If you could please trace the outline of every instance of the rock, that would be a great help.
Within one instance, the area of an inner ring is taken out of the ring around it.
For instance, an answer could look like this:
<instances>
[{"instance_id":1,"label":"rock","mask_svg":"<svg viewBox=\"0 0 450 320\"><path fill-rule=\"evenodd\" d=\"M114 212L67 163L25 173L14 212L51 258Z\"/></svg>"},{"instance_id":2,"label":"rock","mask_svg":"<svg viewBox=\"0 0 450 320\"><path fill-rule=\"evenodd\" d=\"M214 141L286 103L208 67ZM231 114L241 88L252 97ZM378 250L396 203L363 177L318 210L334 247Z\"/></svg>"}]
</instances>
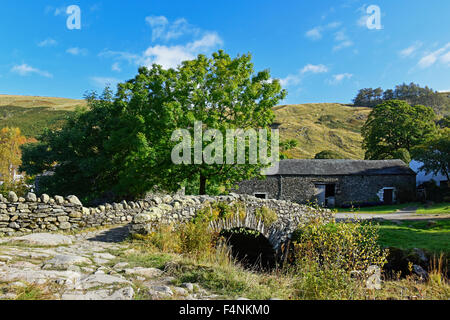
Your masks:
<instances>
[{"instance_id":1,"label":"rock","mask_svg":"<svg viewBox=\"0 0 450 320\"><path fill-rule=\"evenodd\" d=\"M372 265L367 268L366 273L366 274L370 276L368 278L366 281L366 285L367 289L373 289L380 290L381 288L381 272L380 267L375 265Z\"/></svg>"},{"instance_id":2,"label":"rock","mask_svg":"<svg viewBox=\"0 0 450 320\"><path fill-rule=\"evenodd\" d=\"M180 296L186 296L190 293L185 289L180 287L174 287L173 290L174 294Z\"/></svg>"},{"instance_id":3,"label":"rock","mask_svg":"<svg viewBox=\"0 0 450 320\"><path fill-rule=\"evenodd\" d=\"M122 277L104 274L93 274L80 281L80 287L83 289L87 289L98 286L102 285L123 284L127 284L131 285L131 282L127 280Z\"/></svg>"},{"instance_id":4,"label":"rock","mask_svg":"<svg viewBox=\"0 0 450 320\"><path fill-rule=\"evenodd\" d=\"M116 264L113 266L113 269L117 271L121 271L128 266L129 266L129 263L125 262L121 262Z\"/></svg>"},{"instance_id":5,"label":"rock","mask_svg":"<svg viewBox=\"0 0 450 320\"><path fill-rule=\"evenodd\" d=\"M189 292L193 292L194 290L194 285L191 283L184 283L180 286L186 288Z\"/></svg>"},{"instance_id":6,"label":"rock","mask_svg":"<svg viewBox=\"0 0 450 320\"><path fill-rule=\"evenodd\" d=\"M45 263L59 269L66 269L70 267L71 265L76 264L92 264L91 260L85 257L74 255L56 255L54 258L47 261Z\"/></svg>"},{"instance_id":7,"label":"rock","mask_svg":"<svg viewBox=\"0 0 450 320\"><path fill-rule=\"evenodd\" d=\"M46 203L45 204L49 202L50 200L49 194L48 196L47 194L42 194L40 198L42 203Z\"/></svg>"},{"instance_id":8,"label":"rock","mask_svg":"<svg viewBox=\"0 0 450 320\"><path fill-rule=\"evenodd\" d=\"M42 233L36 233L10 239L10 242L20 242L35 245L49 246L68 245L72 244L72 238L68 236L58 234Z\"/></svg>"},{"instance_id":9,"label":"rock","mask_svg":"<svg viewBox=\"0 0 450 320\"><path fill-rule=\"evenodd\" d=\"M422 249L416 248L413 249L414 252L420 260L420 262L427 263L428 261L428 259L425 253Z\"/></svg>"},{"instance_id":10,"label":"rock","mask_svg":"<svg viewBox=\"0 0 450 320\"><path fill-rule=\"evenodd\" d=\"M10 222L12 223L9 223L8 227L11 228L15 229L19 229L20 227L20 225L15 222Z\"/></svg>"},{"instance_id":11,"label":"rock","mask_svg":"<svg viewBox=\"0 0 450 320\"><path fill-rule=\"evenodd\" d=\"M11 202L18 202L18 198L19 199L15 192L11 191L8 194L8 201Z\"/></svg>"},{"instance_id":12,"label":"rock","mask_svg":"<svg viewBox=\"0 0 450 320\"><path fill-rule=\"evenodd\" d=\"M147 278L154 278L162 275L163 271L160 270L155 268L149 268L138 267L130 269L125 269L125 274L134 275L138 275L143 276Z\"/></svg>"},{"instance_id":13,"label":"rock","mask_svg":"<svg viewBox=\"0 0 450 320\"><path fill-rule=\"evenodd\" d=\"M108 253L94 253L93 256L97 258L108 260L114 259L117 258L113 255Z\"/></svg>"},{"instance_id":14,"label":"rock","mask_svg":"<svg viewBox=\"0 0 450 320\"><path fill-rule=\"evenodd\" d=\"M429 277L429 275L427 271L419 265L414 264L412 267L412 272L419 277L420 280L424 281L428 279Z\"/></svg>"},{"instance_id":15,"label":"rock","mask_svg":"<svg viewBox=\"0 0 450 320\"><path fill-rule=\"evenodd\" d=\"M37 199L36 194L30 192L26 194L25 199L28 202L37 202Z\"/></svg>"},{"instance_id":16,"label":"rock","mask_svg":"<svg viewBox=\"0 0 450 320\"><path fill-rule=\"evenodd\" d=\"M65 204L64 203L64 198L61 196L56 195L54 196L55 202L59 205Z\"/></svg>"},{"instance_id":17,"label":"rock","mask_svg":"<svg viewBox=\"0 0 450 320\"><path fill-rule=\"evenodd\" d=\"M65 198L67 199L69 203L79 206L82 206L82 204L78 198L74 195L70 195Z\"/></svg>"},{"instance_id":18,"label":"rock","mask_svg":"<svg viewBox=\"0 0 450 320\"><path fill-rule=\"evenodd\" d=\"M173 293L169 286L164 286L152 285L150 289L150 294L152 294L152 291L158 295L167 296L173 296Z\"/></svg>"},{"instance_id":19,"label":"rock","mask_svg":"<svg viewBox=\"0 0 450 320\"><path fill-rule=\"evenodd\" d=\"M116 291L110 296L108 300L132 300L134 296L134 291L132 287L126 287Z\"/></svg>"},{"instance_id":20,"label":"rock","mask_svg":"<svg viewBox=\"0 0 450 320\"><path fill-rule=\"evenodd\" d=\"M61 222L59 226L60 229L63 230L67 230L71 228L71 224L68 222Z\"/></svg>"}]
</instances>

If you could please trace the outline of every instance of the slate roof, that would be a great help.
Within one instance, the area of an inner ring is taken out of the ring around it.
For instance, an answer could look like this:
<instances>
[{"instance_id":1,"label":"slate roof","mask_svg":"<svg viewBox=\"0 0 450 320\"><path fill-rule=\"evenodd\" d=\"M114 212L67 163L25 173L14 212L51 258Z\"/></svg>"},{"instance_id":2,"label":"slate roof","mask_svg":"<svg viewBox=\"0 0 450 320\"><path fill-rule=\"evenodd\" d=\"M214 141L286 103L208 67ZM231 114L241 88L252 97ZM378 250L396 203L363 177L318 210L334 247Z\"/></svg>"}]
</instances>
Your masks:
<instances>
[{"instance_id":1,"label":"slate roof","mask_svg":"<svg viewBox=\"0 0 450 320\"><path fill-rule=\"evenodd\" d=\"M279 167L278 174L270 170L268 175L306 175L321 176L344 175L416 175L416 173L411 169L401 160L357 160L311 159L288 159L279 161Z\"/></svg>"}]
</instances>

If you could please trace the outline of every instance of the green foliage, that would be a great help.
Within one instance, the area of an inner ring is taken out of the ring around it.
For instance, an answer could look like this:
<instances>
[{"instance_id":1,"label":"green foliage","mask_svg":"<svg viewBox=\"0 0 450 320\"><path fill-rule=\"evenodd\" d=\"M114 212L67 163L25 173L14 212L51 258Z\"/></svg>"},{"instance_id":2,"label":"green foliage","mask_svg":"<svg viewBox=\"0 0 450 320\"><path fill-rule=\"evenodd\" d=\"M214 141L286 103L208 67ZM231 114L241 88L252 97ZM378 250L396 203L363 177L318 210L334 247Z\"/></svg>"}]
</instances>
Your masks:
<instances>
[{"instance_id":1,"label":"green foliage","mask_svg":"<svg viewBox=\"0 0 450 320\"><path fill-rule=\"evenodd\" d=\"M22 133L27 137L37 137L44 132L46 128L55 129L62 127L67 119L73 112L71 111L53 110L47 107L27 107L3 106L0 109L0 127L16 127L20 128Z\"/></svg>"},{"instance_id":2,"label":"green foliage","mask_svg":"<svg viewBox=\"0 0 450 320\"><path fill-rule=\"evenodd\" d=\"M246 211L245 204L241 202L235 202L231 204L224 202L217 201L212 203L205 203L203 207L199 210L198 210L194 219L194 222L204 222L204 221L208 222L219 219L225 219L230 218L237 215L241 219L245 219Z\"/></svg>"},{"instance_id":3,"label":"green foliage","mask_svg":"<svg viewBox=\"0 0 450 320\"><path fill-rule=\"evenodd\" d=\"M325 224L319 218L317 220L298 229L293 234L292 239L294 246L296 261L302 265L305 263L314 263L322 270L340 270L351 271L356 270L365 271L369 265L374 265L383 266L386 261L387 252L383 251L379 246L377 242L378 238L378 231L377 227L369 223L362 224L357 222L337 223L334 222Z\"/></svg>"},{"instance_id":4,"label":"green foliage","mask_svg":"<svg viewBox=\"0 0 450 320\"><path fill-rule=\"evenodd\" d=\"M438 114L448 115L450 111L450 99L444 95L437 92L426 86L422 88L417 84L411 83L408 85L404 83L396 86L394 90L390 89L385 91L381 88L371 89L373 88L366 88L359 90L359 91L353 101L356 106L374 107L383 102L390 100L402 100L411 105L424 105L432 108Z\"/></svg>"},{"instance_id":5,"label":"green foliage","mask_svg":"<svg viewBox=\"0 0 450 320\"><path fill-rule=\"evenodd\" d=\"M338 152L331 150L325 150L316 154L314 158L317 159L344 159L344 157Z\"/></svg>"},{"instance_id":6,"label":"green foliage","mask_svg":"<svg viewBox=\"0 0 450 320\"><path fill-rule=\"evenodd\" d=\"M269 227L278 220L278 217L275 211L270 208L263 206L261 207L256 209L255 212L255 216L261 220L264 224L265 226Z\"/></svg>"},{"instance_id":7,"label":"green foliage","mask_svg":"<svg viewBox=\"0 0 450 320\"><path fill-rule=\"evenodd\" d=\"M5 197L7 197L9 192L13 191L20 197L24 197L30 190L30 189L27 184L23 181L18 181L14 182L8 180L3 182L4 183L0 185L0 193Z\"/></svg>"},{"instance_id":8,"label":"green foliage","mask_svg":"<svg viewBox=\"0 0 450 320\"><path fill-rule=\"evenodd\" d=\"M366 151L365 155L366 159L389 159L395 156L400 156L407 160L407 155L404 150L409 152L416 146L424 142L427 138L435 133L436 129L434 122L435 114L431 108L419 105L413 106L408 105L406 102L398 100L389 100L375 107L369 117L362 129L363 141L363 147Z\"/></svg>"},{"instance_id":9,"label":"green foliage","mask_svg":"<svg viewBox=\"0 0 450 320\"><path fill-rule=\"evenodd\" d=\"M413 149L414 159L423 163L423 166L419 169L424 171L428 174L430 173L437 174L440 172L446 176L448 181L450 181L450 128L444 128L439 130L437 134L430 137L423 143L417 146Z\"/></svg>"},{"instance_id":10,"label":"green foliage","mask_svg":"<svg viewBox=\"0 0 450 320\"><path fill-rule=\"evenodd\" d=\"M179 142L170 140L175 129L185 129L194 137L194 121L202 121L205 128L219 130L225 137L227 129L269 128L274 118L272 108L286 95L278 80L270 80L270 74L267 70L255 73L250 55L242 55L233 59L223 51L219 51L209 58L201 54L194 60L184 62L176 69L164 69L157 64L149 68L141 67L135 78L119 85L115 97L107 88L101 97L94 94L86 96L90 111L78 113L66 123L61 131L47 131L40 137L43 153L39 155L35 149L24 149L27 160L23 168L31 172L53 167L55 174L42 184L43 191L53 194L57 185L60 193L96 198L111 192L118 198L134 198L142 195L156 185L167 191L175 191L195 177L199 179L199 193L205 193L207 184L230 189L239 180L260 176L260 169L268 165L260 163L252 165L222 164L173 164L170 153Z\"/></svg>"}]
</instances>

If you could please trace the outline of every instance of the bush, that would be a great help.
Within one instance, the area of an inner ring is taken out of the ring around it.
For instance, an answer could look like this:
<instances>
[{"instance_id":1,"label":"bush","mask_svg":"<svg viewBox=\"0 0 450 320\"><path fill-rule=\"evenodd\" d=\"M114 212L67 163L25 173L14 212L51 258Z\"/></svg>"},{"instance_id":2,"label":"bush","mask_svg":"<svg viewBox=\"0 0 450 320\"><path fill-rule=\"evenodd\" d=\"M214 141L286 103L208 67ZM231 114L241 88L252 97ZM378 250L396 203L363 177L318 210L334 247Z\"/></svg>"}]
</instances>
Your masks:
<instances>
[{"instance_id":1,"label":"bush","mask_svg":"<svg viewBox=\"0 0 450 320\"><path fill-rule=\"evenodd\" d=\"M257 208L255 211L255 216L261 220L264 224L265 226L269 227L278 220L278 217L275 211L271 209L264 206L260 207L262 208Z\"/></svg>"},{"instance_id":2,"label":"bush","mask_svg":"<svg viewBox=\"0 0 450 320\"><path fill-rule=\"evenodd\" d=\"M19 197L23 197L28 193L30 189L23 181L13 182L5 181L4 183L0 185L0 192L4 197L8 197L8 193L13 190Z\"/></svg>"},{"instance_id":3,"label":"bush","mask_svg":"<svg viewBox=\"0 0 450 320\"><path fill-rule=\"evenodd\" d=\"M324 224L319 218L309 224L295 231L292 237L296 261L302 265L304 262L315 263L322 270L340 269L348 272L355 270L365 271L369 265L377 265L381 268L386 262L387 252L381 249L377 243L378 237L378 228L370 223L337 223L333 222Z\"/></svg>"},{"instance_id":4,"label":"bush","mask_svg":"<svg viewBox=\"0 0 450 320\"><path fill-rule=\"evenodd\" d=\"M230 205L224 202L218 202L208 203L201 209L197 211L197 213L194 219L194 222L198 222L205 221L210 222L219 219L225 219L230 218L236 215L238 215L240 219L244 219L246 214L246 209L244 204L240 202L236 202Z\"/></svg>"}]
</instances>

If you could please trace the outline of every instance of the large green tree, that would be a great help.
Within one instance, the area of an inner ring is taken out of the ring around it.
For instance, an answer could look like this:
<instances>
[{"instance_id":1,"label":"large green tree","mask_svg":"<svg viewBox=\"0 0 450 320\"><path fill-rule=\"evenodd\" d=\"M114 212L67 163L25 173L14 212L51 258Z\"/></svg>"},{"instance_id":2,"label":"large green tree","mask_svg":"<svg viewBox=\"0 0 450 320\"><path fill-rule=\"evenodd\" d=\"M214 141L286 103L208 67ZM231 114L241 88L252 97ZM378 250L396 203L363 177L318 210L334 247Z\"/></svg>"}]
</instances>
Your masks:
<instances>
[{"instance_id":1,"label":"large green tree","mask_svg":"<svg viewBox=\"0 0 450 320\"><path fill-rule=\"evenodd\" d=\"M363 147L365 150L365 159L384 159L399 158L399 154L404 156L400 157L404 160L409 159L409 155L405 155L406 152L410 153L412 148L426 141L429 136L433 135L436 131L436 127L434 122L435 116L432 108L419 105L411 106L404 101L398 100L390 100L380 104L373 109L362 129L363 141Z\"/></svg>"},{"instance_id":2,"label":"large green tree","mask_svg":"<svg viewBox=\"0 0 450 320\"><path fill-rule=\"evenodd\" d=\"M223 190L232 187L238 180L260 176L260 169L268 165L259 161L255 164L198 163L194 164L174 164L171 157L173 148L181 142L173 138L174 131L181 128L193 140L196 121L203 124L202 130L215 129L225 137L227 129L270 129L274 116L272 109L286 94L278 80L271 80L268 70L255 73L250 54L232 58L223 51L218 51L209 58L201 54L194 60L184 62L175 69L165 69L155 64L150 68L141 67L135 78L119 85L115 97L107 90L103 96L90 95L88 99L90 110L78 114L59 131L50 131L43 135L40 144L24 147L24 170L36 173L51 168L55 173L44 184L53 191L64 189L64 193L72 193L91 198L97 197L109 191L118 197L137 197L156 186L169 191L175 190L185 185L197 185L199 193L206 193L208 186L216 191L219 185ZM200 147L204 150L211 142L205 140ZM194 152L188 154L191 161ZM224 153L227 145L223 140ZM248 140L245 144L248 154Z\"/></svg>"}]
</instances>

